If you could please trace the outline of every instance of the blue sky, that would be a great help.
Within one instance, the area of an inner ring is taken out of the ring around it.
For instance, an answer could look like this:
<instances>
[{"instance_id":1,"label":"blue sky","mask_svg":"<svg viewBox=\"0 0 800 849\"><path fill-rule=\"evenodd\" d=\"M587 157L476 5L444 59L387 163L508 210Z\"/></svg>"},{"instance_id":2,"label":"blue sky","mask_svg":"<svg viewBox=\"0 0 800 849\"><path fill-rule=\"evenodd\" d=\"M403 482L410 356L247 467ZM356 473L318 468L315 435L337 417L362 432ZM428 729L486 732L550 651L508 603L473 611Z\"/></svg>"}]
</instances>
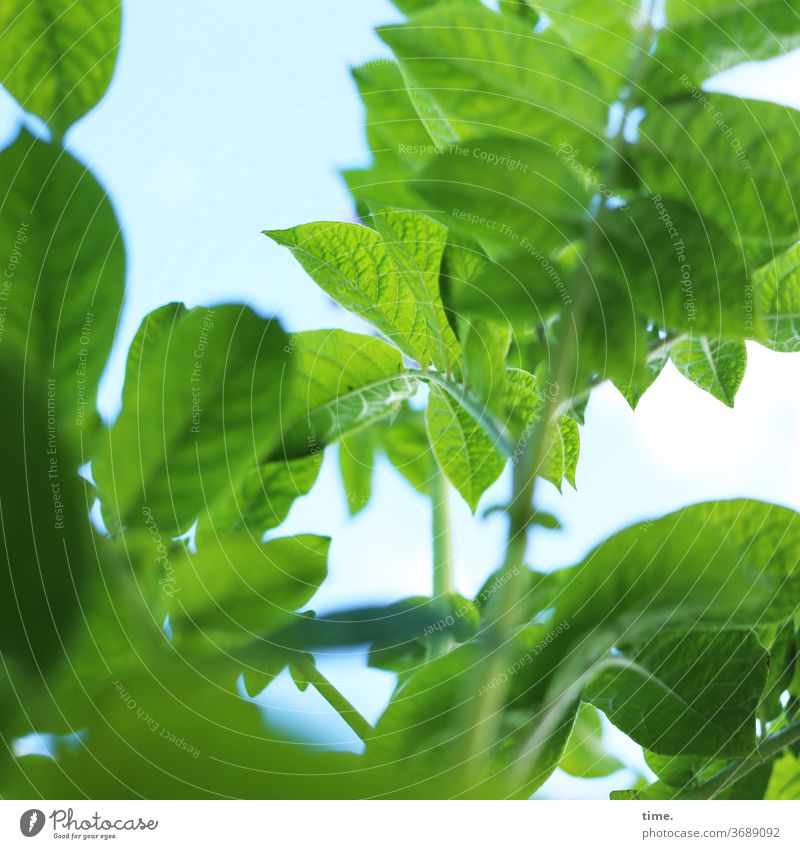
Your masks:
<instances>
[{"instance_id":1,"label":"blue sky","mask_svg":"<svg viewBox=\"0 0 800 849\"><path fill-rule=\"evenodd\" d=\"M360 322L329 302L288 254L260 233L317 219L352 219L353 211L336 169L367 162L360 109L347 67L385 53L371 27L398 19L398 12L384 0L283 4L244 0L137 0L125 4L123 47L108 97L67 135L69 151L88 164L109 190L123 227L128 253L128 298L112 363L102 390L102 409L111 416L117 410L125 350L143 313L172 299L189 303L245 301L264 314L277 314L290 331L334 326L360 330ZM800 359L751 347L748 372L732 412L667 368L633 414L613 387L602 387L591 397L576 488L560 495L548 483L541 487L543 505L563 519L562 533L537 532L533 540L537 566L568 564L609 533L626 524L705 499L750 496L800 508ZM385 466L378 468L375 501L355 521L348 520L336 473L334 452L329 452L318 488L295 507L280 534L307 531L332 535L331 577L313 603L317 609L429 592L431 563L428 505ZM502 517L477 522L455 495L457 585L464 594L474 593L497 563L504 527ZM800 61L796 56L733 72L713 86L800 107ZM273 718L304 722L313 716L320 740L351 743L348 730L310 690L301 697L285 679L269 689L262 698ZM391 692L392 676L364 669L362 655L323 658L320 665L363 712L373 719ZM21 117L10 99L0 91L0 139L10 136ZM506 475L485 496L486 506L508 495ZM557 776L548 789L554 795L571 792L571 781ZM601 796L621 782L618 777L587 792Z\"/></svg>"}]
</instances>

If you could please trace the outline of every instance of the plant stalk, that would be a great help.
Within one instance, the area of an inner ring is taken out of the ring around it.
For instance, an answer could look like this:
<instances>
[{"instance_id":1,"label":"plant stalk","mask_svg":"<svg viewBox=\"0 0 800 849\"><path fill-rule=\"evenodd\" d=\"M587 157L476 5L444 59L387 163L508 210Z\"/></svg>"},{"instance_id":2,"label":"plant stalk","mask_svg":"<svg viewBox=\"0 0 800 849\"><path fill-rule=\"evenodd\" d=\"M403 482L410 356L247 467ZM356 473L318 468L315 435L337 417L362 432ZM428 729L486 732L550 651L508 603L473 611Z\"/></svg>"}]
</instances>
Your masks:
<instances>
[{"instance_id":1,"label":"plant stalk","mask_svg":"<svg viewBox=\"0 0 800 849\"><path fill-rule=\"evenodd\" d=\"M677 798L686 799L713 799L729 788L736 782L743 778L754 769L779 756L786 747L800 741L800 722L796 722L779 732L764 739L759 746L757 755L732 763L711 778L684 792Z\"/></svg>"},{"instance_id":2,"label":"plant stalk","mask_svg":"<svg viewBox=\"0 0 800 849\"><path fill-rule=\"evenodd\" d=\"M364 743L368 741L374 730L370 724L346 698L319 670L314 661L313 656L303 653L292 660L293 664L333 708Z\"/></svg>"},{"instance_id":3,"label":"plant stalk","mask_svg":"<svg viewBox=\"0 0 800 849\"><path fill-rule=\"evenodd\" d=\"M448 484L445 473L437 466L431 481L433 556L433 595L436 600L446 596L453 591L453 568L452 537L448 499Z\"/></svg>"},{"instance_id":4,"label":"plant stalk","mask_svg":"<svg viewBox=\"0 0 800 849\"><path fill-rule=\"evenodd\" d=\"M521 624L518 603L524 596L521 590L527 550L527 533L533 518L536 481L547 454L550 429L558 415L559 405L573 394L567 386L572 384L583 320L594 289L591 271L596 253L602 238L602 220L608 208L601 203L589 224L582 266L578 269L572 309L561 326L549 372L549 391L545 392L543 408L534 429L531 441L525 446L514 468L512 497L508 508L509 526L503 573L508 579L498 592L496 598L497 618L492 626L496 643L484 674L486 680L501 680L510 663L506 647L510 631ZM473 719L467 761L470 765L468 780L476 784L486 777L489 752L498 736L502 711L508 687L506 681L478 700ZM648 15L640 31L633 66L626 90L621 97L623 115L627 115L634 104L632 96L637 88L644 55L653 36L652 16ZM612 143L604 169L603 184L615 185L624 147L623 122Z\"/></svg>"}]
</instances>

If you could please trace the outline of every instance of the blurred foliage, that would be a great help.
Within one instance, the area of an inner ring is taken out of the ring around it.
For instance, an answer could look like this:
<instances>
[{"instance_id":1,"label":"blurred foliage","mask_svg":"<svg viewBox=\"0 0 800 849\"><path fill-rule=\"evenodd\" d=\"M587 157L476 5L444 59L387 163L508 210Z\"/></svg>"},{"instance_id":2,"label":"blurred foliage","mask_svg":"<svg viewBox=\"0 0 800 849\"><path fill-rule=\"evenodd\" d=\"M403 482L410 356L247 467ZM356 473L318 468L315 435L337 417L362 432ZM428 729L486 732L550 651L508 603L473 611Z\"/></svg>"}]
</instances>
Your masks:
<instances>
[{"instance_id":1,"label":"blurred foliage","mask_svg":"<svg viewBox=\"0 0 800 849\"><path fill-rule=\"evenodd\" d=\"M396 2L408 21L378 30L395 57L355 68L373 164L344 173L361 221L313 223L265 234L288 249L326 294L373 326L373 335L334 329L292 333L240 304L160 307L145 317L129 351L120 418L104 427L96 414L97 385L110 351L124 295L125 250L112 203L94 177L60 145L64 132L102 97L113 75L120 30L119 2L9 2L0 10L0 80L23 108L46 122L50 142L23 132L1 154L0 367L6 399L0 414L0 736L0 796L17 798L528 797L560 766L574 777L608 776L624 766L604 749L600 712L643 748L658 781L615 793L618 798L797 798L798 781L798 515L785 507L745 500L694 505L614 534L574 565L547 574L535 569L524 543L528 527L559 525L532 505L537 477L559 488L579 482L580 429L587 398L597 384L611 380L634 407L669 359L695 385L731 407L745 371L747 339L781 352L798 351L797 124L792 109L702 90L706 76L744 61L780 55L800 42L795 1L764 0L757 16L726 2L667 0L663 25L624 2L501 2L496 12L477 2ZM374 466L385 458L432 507L435 539L433 596L319 614L306 608L326 577L330 539L318 535L274 536L295 501L313 488L326 447L336 443L348 511L356 515L371 502ZM450 484L474 512L508 464L514 469L508 550L474 600L454 592L446 497ZM364 740L361 754L329 753L269 724L251 698L288 669L300 690L313 685ZM316 667L313 650L366 646L371 666L398 674L394 695L373 729ZM59 735L55 757L15 755L14 740L31 733Z\"/></svg>"}]
</instances>

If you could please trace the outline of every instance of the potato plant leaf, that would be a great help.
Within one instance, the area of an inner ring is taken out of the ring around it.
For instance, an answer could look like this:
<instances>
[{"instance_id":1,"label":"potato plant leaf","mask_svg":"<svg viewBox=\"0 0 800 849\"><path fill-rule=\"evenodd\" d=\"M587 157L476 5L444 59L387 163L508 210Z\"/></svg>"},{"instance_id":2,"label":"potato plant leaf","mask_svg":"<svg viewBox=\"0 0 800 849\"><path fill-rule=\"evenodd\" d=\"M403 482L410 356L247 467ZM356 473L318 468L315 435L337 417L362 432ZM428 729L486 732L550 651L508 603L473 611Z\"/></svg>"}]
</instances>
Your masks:
<instances>
[{"instance_id":1,"label":"potato plant leaf","mask_svg":"<svg viewBox=\"0 0 800 849\"><path fill-rule=\"evenodd\" d=\"M104 94L112 78L120 39L121 17L121 0L85 0L79 3L65 3L60 0L7 0L0 9L0 81L21 104L24 109L37 115L60 134L95 105Z\"/></svg>"}]
</instances>

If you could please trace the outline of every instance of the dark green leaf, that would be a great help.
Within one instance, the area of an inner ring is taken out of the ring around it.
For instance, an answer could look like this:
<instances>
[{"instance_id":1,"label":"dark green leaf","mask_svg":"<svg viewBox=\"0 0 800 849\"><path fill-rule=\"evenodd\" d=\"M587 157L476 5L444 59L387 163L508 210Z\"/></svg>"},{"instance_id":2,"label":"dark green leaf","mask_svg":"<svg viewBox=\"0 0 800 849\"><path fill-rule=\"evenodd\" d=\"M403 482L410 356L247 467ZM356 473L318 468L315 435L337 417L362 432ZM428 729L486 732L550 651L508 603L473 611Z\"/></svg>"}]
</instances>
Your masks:
<instances>
[{"instance_id":1,"label":"dark green leaf","mask_svg":"<svg viewBox=\"0 0 800 849\"><path fill-rule=\"evenodd\" d=\"M7 187L0 209L0 244L8 260L0 286L0 342L2 350L23 360L43 379L53 377L58 397L55 412L63 425L86 435L95 424L97 387L110 352L122 304L125 275L125 250L114 211L103 188L74 158L54 146L39 142L24 131L12 146L0 154L0 183ZM77 462L86 461L87 445L76 445ZM31 9L37 4L24 4Z\"/></svg>"},{"instance_id":2,"label":"dark green leaf","mask_svg":"<svg viewBox=\"0 0 800 849\"><path fill-rule=\"evenodd\" d=\"M636 666L608 669L596 677L584 692L584 698L604 711L611 721L642 746L664 755L701 755L713 758L727 758L751 755L756 746L755 723L757 709L767 677L768 655L753 632L748 630L731 629L723 631L662 632L639 648L625 654Z\"/></svg>"}]
</instances>

